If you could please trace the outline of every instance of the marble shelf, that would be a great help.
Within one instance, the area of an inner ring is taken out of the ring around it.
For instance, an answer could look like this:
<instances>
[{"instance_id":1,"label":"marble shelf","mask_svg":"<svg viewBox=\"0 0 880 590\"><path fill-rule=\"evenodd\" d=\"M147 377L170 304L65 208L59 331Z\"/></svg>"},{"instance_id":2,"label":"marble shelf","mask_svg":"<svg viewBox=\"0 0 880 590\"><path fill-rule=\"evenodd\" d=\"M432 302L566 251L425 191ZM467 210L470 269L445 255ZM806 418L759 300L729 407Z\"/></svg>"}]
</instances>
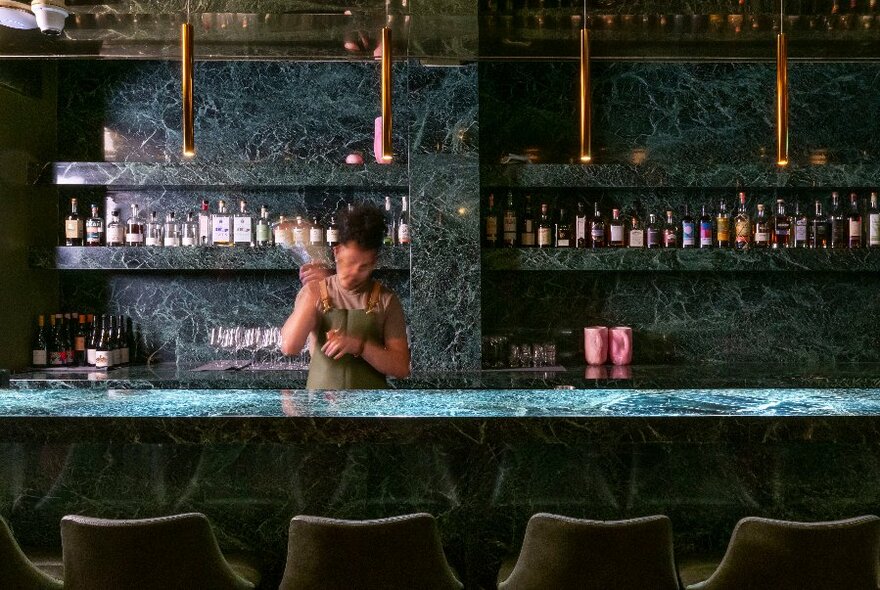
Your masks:
<instances>
[{"instance_id":1,"label":"marble shelf","mask_svg":"<svg viewBox=\"0 0 880 590\"><path fill-rule=\"evenodd\" d=\"M281 248L261 248L179 247L175 248L155 247L32 247L29 252L29 260L31 268L65 270L128 270L132 271L219 270L291 270L306 262L303 252ZM395 246L380 253L378 270L410 270L410 249L404 246Z\"/></svg>"},{"instance_id":2,"label":"marble shelf","mask_svg":"<svg viewBox=\"0 0 880 590\"><path fill-rule=\"evenodd\" d=\"M485 249L482 253L483 268L491 270L558 271L597 271L620 272L638 271L709 272L829 272L874 273L880 271L880 250L868 249L851 250L771 249L754 249L744 252L731 249L631 249L627 248L594 250L589 249L525 248Z\"/></svg>"}]
</instances>

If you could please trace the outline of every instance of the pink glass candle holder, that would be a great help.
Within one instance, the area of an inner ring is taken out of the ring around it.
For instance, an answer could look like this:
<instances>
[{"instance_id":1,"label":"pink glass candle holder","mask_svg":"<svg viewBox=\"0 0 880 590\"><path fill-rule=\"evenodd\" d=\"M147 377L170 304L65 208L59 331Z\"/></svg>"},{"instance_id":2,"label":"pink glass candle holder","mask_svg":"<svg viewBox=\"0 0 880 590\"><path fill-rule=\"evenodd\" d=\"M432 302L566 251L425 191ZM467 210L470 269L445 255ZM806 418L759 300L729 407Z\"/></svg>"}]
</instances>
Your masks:
<instances>
[{"instance_id":1,"label":"pink glass candle holder","mask_svg":"<svg viewBox=\"0 0 880 590\"><path fill-rule=\"evenodd\" d=\"M614 327L609 329L609 355L611 362L615 365L629 365L632 360L632 329L629 327Z\"/></svg>"},{"instance_id":2,"label":"pink glass candle holder","mask_svg":"<svg viewBox=\"0 0 880 590\"><path fill-rule=\"evenodd\" d=\"M607 361L608 349L608 328L603 326L584 327L584 341L585 359L588 365L602 365Z\"/></svg>"}]
</instances>

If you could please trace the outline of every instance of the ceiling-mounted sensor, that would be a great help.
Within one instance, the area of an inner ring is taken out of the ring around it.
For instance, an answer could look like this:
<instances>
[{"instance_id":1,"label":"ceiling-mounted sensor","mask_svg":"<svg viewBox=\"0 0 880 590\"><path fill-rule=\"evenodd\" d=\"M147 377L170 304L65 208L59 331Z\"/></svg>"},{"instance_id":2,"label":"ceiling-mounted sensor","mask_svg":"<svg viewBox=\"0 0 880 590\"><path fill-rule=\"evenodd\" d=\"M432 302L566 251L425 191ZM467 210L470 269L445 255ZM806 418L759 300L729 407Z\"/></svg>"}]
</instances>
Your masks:
<instances>
[{"instance_id":1,"label":"ceiling-mounted sensor","mask_svg":"<svg viewBox=\"0 0 880 590\"><path fill-rule=\"evenodd\" d=\"M65 5L64 0L33 0L31 3L31 9L36 18L36 22L42 33L54 37L60 35L63 30L66 18L69 14Z\"/></svg>"},{"instance_id":2,"label":"ceiling-mounted sensor","mask_svg":"<svg viewBox=\"0 0 880 590\"><path fill-rule=\"evenodd\" d=\"M36 16L32 13L29 5L22 2L18 2L13 0L0 0L0 25L11 28L24 30L37 28Z\"/></svg>"}]
</instances>

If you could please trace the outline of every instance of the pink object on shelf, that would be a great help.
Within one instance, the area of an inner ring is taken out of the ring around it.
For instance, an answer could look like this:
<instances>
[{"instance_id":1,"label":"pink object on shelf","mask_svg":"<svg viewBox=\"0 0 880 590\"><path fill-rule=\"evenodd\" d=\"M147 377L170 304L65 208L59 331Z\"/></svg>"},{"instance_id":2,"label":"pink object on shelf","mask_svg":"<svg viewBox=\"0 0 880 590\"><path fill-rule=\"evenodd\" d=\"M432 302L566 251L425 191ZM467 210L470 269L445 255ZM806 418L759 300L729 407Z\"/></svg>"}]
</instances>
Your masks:
<instances>
[{"instance_id":1,"label":"pink object on shelf","mask_svg":"<svg viewBox=\"0 0 880 590\"><path fill-rule=\"evenodd\" d=\"M382 156L383 148L383 142L382 138L383 134L383 130L382 117L380 116L375 119L374 134L374 153L376 162L380 164L390 164L390 161L383 160Z\"/></svg>"},{"instance_id":2,"label":"pink object on shelf","mask_svg":"<svg viewBox=\"0 0 880 590\"><path fill-rule=\"evenodd\" d=\"M355 152L356 153L351 153L346 156L345 163L354 165L363 164L364 162L363 156L359 153Z\"/></svg>"},{"instance_id":3,"label":"pink object on shelf","mask_svg":"<svg viewBox=\"0 0 880 590\"><path fill-rule=\"evenodd\" d=\"M585 359L588 365L601 365L605 363L607 359L608 349L608 328L603 326L584 327L584 341Z\"/></svg>"},{"instance_id":4,"label":"pink object on shelf","mask_svg":"<svg viewBox=\"0 0 880 590\"><path fill-rule=\"evenodd\" d=\"M610 370L610 378L613 379L627 380L632 379L632 373L630 365L623 365L621 366L612 366Z\"/></svg>"},{"instance_id":5,"label":"pink object on shelf","mask_svg":"<svg viewBox=\"0 0 880 590\"><path fill-rule=\"evenodd\" d=\"M629 365L632 360L632 329L629 327L614 327L609 329L609 354L611 362L615 365Z\"/></svg>"},{"instance_id":6,"label":"pink object on shelf","mask_svg":"<svg viewBox=\"0 0 880 590\"><path fill-rule=\"evenodd\" d=\"M590 366L586 367L585 374L585 379L608 379L608 374L606 366L598 365L600 366Z\"/></svg>"}]
</instances>

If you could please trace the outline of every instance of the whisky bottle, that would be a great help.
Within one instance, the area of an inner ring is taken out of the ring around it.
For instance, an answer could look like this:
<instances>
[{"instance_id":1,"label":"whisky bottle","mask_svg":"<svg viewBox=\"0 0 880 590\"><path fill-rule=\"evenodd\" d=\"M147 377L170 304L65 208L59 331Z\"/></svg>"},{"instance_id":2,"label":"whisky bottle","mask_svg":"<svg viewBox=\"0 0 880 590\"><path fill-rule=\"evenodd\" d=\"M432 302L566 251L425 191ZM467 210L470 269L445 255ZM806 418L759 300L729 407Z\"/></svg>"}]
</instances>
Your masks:
<instances>
[{"instance_id":1,"label":"whisky bottle","mask_svg":"<svg viewBox=\"0 0 880 590\"><path fill-rule=\"evenodd\" d=\"M548 203L542 203L540 209L541 212L539 217L537 229L537 246L540 248L550 248L553 244L552 225L550 221Z\"/></svg>"},{"instance_id":2,"label":"whisky bottle","mask_svg":"<svg viewBox=\"0 0 880 590\"><path fill-rule=\"evenodd\" d=\"M612 208L612 217L608 225L608 230L609 236L608 245L609 247L618 248L625 246L625 229L623 220L620 217L620 210L617 208Z\"/></svg>"},{"instance_id":3,"label":"whisky bottle","mask_svg":"<svg viewBox=\"0 0 880 590\"><path fill-rule=\"evenodd\" d=\"M91 217L85 221L85 246L101 246L104 242L104 220L99 214L99 207L95 204L90 204L91 213Z\"/></svg>"},{"instance_id":4,"label":"whisky bottle","mask_svg":"<svg viewBox=\"0 0 880 590\"><path fill-rule=\"evenodd\" d=\"M283 214L279 216L279 221L273 225L273 240L275 245L277 246L289 248L293 246L293 222L286 218Z\"/></svg>"},{"instance_id":5,"label":"whisky bottle","mask_svg":"<svg viewBox=\"0 0 880 590\"><path fill-rule=\"evenodd\" d=\"M199 238L201 245L206 246L211 244L211 214L209 208L209 204L208 200L202 200L201 207L198 218Z\"/></svg>"},{"instance_id":6,"label":"whisky bottle","mask_svg":"<svg viewBox=\"0 0 880 590\"><path fill-rule=\"evenodd\" d=\"M692 216L690 215L688 206L684 205L684 215L681 222L681 226L682 230L681 235L681 248L694 248L696 245L696 225Z\"/></svg>"},{"instance_id":7,"label":"whisky bottle","mask_svg":"<svg viewBox=\"0 0 880 590\"><path fill-rule=\"evenodd\" d=\"M702 207L701 214L699 221L699 248L709 248L713 247L713 230L712 217L707 213L705 203Z\"/></svg>"},{"instance_id":8,"label":"whisky bottle","mask_svg":"<svg viewBox=\"0 0 880 590\"><path fill-rule=\"evenodd\" d=\"M754 223L754 231L753 242L755 247L762 248L770 247L771 231L772 222L766 214L764 204L757 204L757 211Z\"/></svg>"},{"instance_id":9,"label":"whisky bottle","mask_svg":"<svg viewBox=\"0 0 880 590\"><path fill-rule=\"evenodd\" d=\"M260 209L260 216L255 225L255 244L259 247L265 247L271 245L272 239L272 229L269 220L268 213L268 209L266 205L262 205ZM335 217L331 217L331 220L335 221Z\"/></svg>"},{"instance_id":10,"label":"whisky bottle","mask_svg":"<svg viewBox=\"0 0 880 590\"><path fill-rule=\"evenodd\" d=\"M397 231L397 244L408 244L411 242L410 225L410 215L409 213L407 197L403 195L402 200L402 204L401 213L398 220ZM514 230L514 243L516 236L516 227Z\"/></svg>"},{"instance_id":11,"label":"whisky bottle","mask_svg":"<svg viewBox=\"0 0 880 590\"><path fill-rule=\"evenodd\" d=\"M776 204L776 211L773 222L772 245L773 249L787 248L791 246L791 221L790 217L786 215L784 199L777 199Z\"/></svg>"},{"instance_id":12,"label":"whisky bottle","mask_svg":"<svg viewBox=\"0 0 880 590\"><path fill-rule=\"evenodd\" d=\"M849 214L847 218L848 234L848 239L847 244L850 249L862 248L862 217L859 211L859 206L858 195L853 192L850 196L851 205Z\"/></svg>"},{"instance_id":13,"label":"whisky bottle","mask_svg":"<svg viewBox=\"0 0 880 590\"><path fill-rule=\"evenodd\" d=\"M663 229L663 246L666 248L676 248L678 245L678 229L673 217L673 211L667 209L666 214L666 223Z\"/></svg>"},{"instance_id":14,"label":"whisky bottle","mask_svg":"<svg viewBox=\"0 0 880 590\"><path fill-rule=\"evenodd\" d=\"M630 222L627 240L627 244L629 248L645 248L645 231L642 221L634 211L630 217Z\"/></svg>"},{"instance_id":15,"label":"whisky bottle","mask_svg":"<svg viewBox=\"0 0 880 590\"><path fill-rule=\"evenodd\" d=\"M575 236L575 248L585 248L589 247L590 241L590 223L586 213L585 206L582 201L578 201L577 206L577 212L575 216L574 230Z\"/></svg>"},{"instance_id":16,"label":"whisky bottle","mask_svg":"<svg viewBox=\"0 0 880 590\"><path fill-rule=\"evenodd\" d=\"M719 204L719 210L716 219L716 230L715 245L720 248L726 248L730 247L730 240L731 220L727 208L726 201L721 200Z\"/></svg>"},{"instance_id":17,"label":"whisky bottle","mask_svg":"<svg viewBox=\"0 0 880 590\"><path fill-rule=\"evenodd\" d=\"M878 197L876 192L872 192L870 195L870 207L868 213L868 226L867 233L868 235L867 246L871 248L880 247L880 210L878 210Z\"/></svg>"},{"instance_id":18,"label":"whisky bottle","mask_svg":"<svg viewBox=\"0 0 880 590\"><path fill-rule=\"evenodd\" d=\"M111 219L106 228L106 246L123 246L125 243L125 228L120 220L120 209L114 209L111 214Z\"/></svg>"},{"instance_id":19,"label":"whisky bottle","mask_svg":"<svg viewBox=\"0 0 880 590\"><path fill-rule=\"evenodd\" d=\"M655 214L651 213L648 217L648 223L646 229L646 247L649 249L659 248L663 246L663 231L660 223L659 223Z\"/></svg>"},{"instance_id":20,"label":"whisky bottle","mask_svg":"<svg viewBox=\"0 0 880 590\"><path fill-rule=\"evenodd\" d=\"M740 205L737 213L734 219L734 224L735 240L734 245L737 250L748 250L752 242L752 225L750 216L746 204L746 194L740 191L739 196Z\"/></svg>"},{"instance_id":21,"label":"whisky bottle","mask_svg":"<svg viewBox=\"0 0 880 590\"><path fill-rule=\"evenodd\" d=\"M144 237L146 246L163 246L162 225L159 221L157 212L155 210L150 212L150 216L144 227Z\"/></svg>"},{"instance_id":22,"label":"whisky bottle","mask_svg":"<svg viewBox=\"0 0 880 590\"><path fill-rule=\"evenodd\" d=\"M598 202L594 203L594 215L590 223L590 244L593 249L602 248L606 246L606 224L600 213Z\"/></svg>"},{"instance_id":23,"label":"whisky bottle","mask_svg":"<svg viewBox=\"0 0 880 590\"><path fill-rule=\"evenodd\" d=\"M65 242L66 246L83 246L84 225L83 220L78 213L77 198L70 198L70 212L65 221Z\"/></svg>"},{"instance_id":24,"label":"whisky bottle","mask_svg":"<svg viewBox=\"0 0 880 590\"><path fill-rule=\"evenodd\" d=\"M811 248L824 249L828 247L829 241L829 229L827 216L824 215L822 205L820 201L816 199L815 204L815 214L810 224L810 229L809 242Z\"/></svg>"},{"instance_id":25,"label":"whisky bottle","mask_svg":"<svg viewBox=\"0 0 880 590\"><path fill-rule=\"evenodd\" d=\"M516 209L514 204L514 200L512 191L508 189L506 204L503 213L503 246L511 248L516 247L517 243L518 222Z\"/></svg>"},{"instance_id":26,"label":"whisky bottle","mask_svg":"<svg viewBox=\"0 0 880 590\"><path fill-rule=\"evenodd\" d=\"M125 246L144 246L144 225L139 213L138 205L134 203L130 205L132 210L131 217L127 220L125 230Z\"/></svg>"},{"instance_id":27,"label":"whisky bottle","mask_svg":"<svg viewBox=\"0 0 880 590\"><path fill-rule=\"evenodd\" d=\"M808 246L809 226L809 220L807 216L800 211L799 201L797 201L795 205L795 213L792 220L793 228L792 239L791 243L794 248L803 248Z\"/></svg>"},{"instance_id":28,"label":"whisky bottle","mask_svg":"<svg viewBox=\"0 0 880 590\"><path fill-rule=\"evenodd\" d=\"M175 213L172 211L166 213L166 218L163 233L163 245L166 247L177 247L181 245L180 229L175 217Z\"/></svg>"},{"instance_id":29,"label":"whisky bottle","mask_svg":"<svg viewBox=\"0 0 880 590\"><path fill-rule=\"evenodd\" d=\"M531 195L525 195L525 204L522 223L520 229L519 242L522 247L534 247L536 244L536 237L535 233L536 229L534 216L531 204Z\"/></svg>"},{"instance_id":30,"label":"whisky bottle","mask_svg":"<svg viewBox=\"0 0 880 590\"><path fill-rule=\"evenodd\" d=\"M232 224L233 230L233 240L232 245L237 246L252 247L254 244L254 219L247 207L247 201L244 199L239 199L239 210L233 216Z\"/></svg>"},{"instance_id":31,"label":"whisky bottle","mask_svg":"<svg viewBox=\"0 0 880 590\"><path fill-rule=\"evenodd\" d=\"M194 211L191 210L187 212L186 220L181 224L180 233L180 245L182 246L193 247L199 245L201 242L199 234L199 226L197 220L196 222Z\"/></svg>"},{"instance_id":32,"label":"whisky bottle","mask_svg":"<svg viewBox=\"0 0 880 590\"><path fill-rule=\"evenodd\" d=\"M558 248L569 248L573 247L573 236L572 227L566 211L564 208L559 210L559 217L556 224L555 239L555 246Z\"/></svg>"},{"instance_id":33,"label":"whisky bottle","mask_svg":"<svg viewBox=\"0 0 880 590\"><path fill-rule=\"evenodd\" d=\"M488 208L483 223L484 233L483 231L485 247L493 248L498 247L499 243L498 228L498 216L494 200L494 195L490 192L488 200Z\"/></svg>"},{"instance_id":34,"label":"whisky bottle","mask_svg":"<svg viewBox=\"0 0 880 590\"><path fill-rule=\"evenodd\" d=\"M218 211L211 216L211 244L215 246L227 247L232 246L232 217L227 210L225 201L221 199L218 203Z\"/></svg>"},{"instance_id":35,"label":"whisky bottle","mask_svg":"<svg viewBox=\"0 0 880 590\"><path fill-rule=\"evenodd\" d=\"M847 245L848 232L847 221L840 203L838 192L832 192L832 209L830 217L830 223L831 227L830 234L830 247L836 249L841 248L845 248Z\"/></svg>"}]
</instances>

